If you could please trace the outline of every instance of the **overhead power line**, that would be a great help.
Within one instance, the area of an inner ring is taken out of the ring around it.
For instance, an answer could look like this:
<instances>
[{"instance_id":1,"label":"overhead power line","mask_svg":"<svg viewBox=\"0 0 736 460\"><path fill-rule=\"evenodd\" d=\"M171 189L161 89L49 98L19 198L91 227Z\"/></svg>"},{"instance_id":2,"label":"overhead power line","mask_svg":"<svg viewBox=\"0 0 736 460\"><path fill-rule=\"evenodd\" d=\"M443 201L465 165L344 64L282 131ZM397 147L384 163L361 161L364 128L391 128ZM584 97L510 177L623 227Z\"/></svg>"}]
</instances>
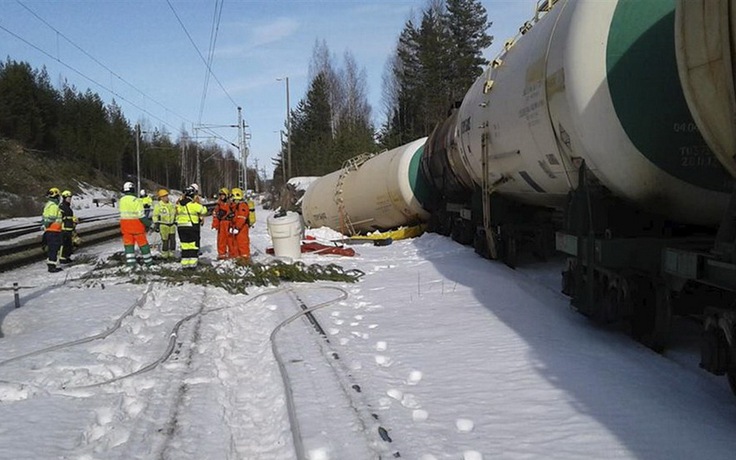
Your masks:
<instances>
[{"instance_id":1,"label":"overhead power line","mask_svg":"<svg viewBox=\"0 0 736 460\"><path fill-rule=\"evenodd\" d=\"M57 62L88 81L111 94L122 101L126 102L146 115L168 127L174 132L178 132L179 128L172 125L163 119L137 104L111 88L103 84L59 58L58 54L55 56L16 33L1 25L0 28L12 36L53 60ZM194 126L194 122L172 110L144 92L115 72L76 43L20 1L20 0L15 1L30 13L46 26L52 30L93 61L121 81L168 112L172 113L182 120ZM200 128L205 132L209 133L213 137L226 143L231 144L228 139L216 132L208 128ZM217 81L233 103L237 106L230 95L222 87L222 85L214 74L211 74ZM214 52L214 44L212 44L212 55ZM219 15L221 16L222 9L220 6ZM216 26L219 27L219 18Z\"/></svg>"},{"instance_id":2,"label":"overhead power line","mask_svg":"<svg viewBox=\"0 0 736 460\"><path fill-rule=\"evenodd\" d=\"M132 88L140 94L153 102L163 109L175 115L184 121L191 124L192 121L172 110L144 92L118 74L96 58L44 19L22 2L19 0L15 0L18 4L30 13L45 25L56 33L81 52L118 79Z\"/></svg>"},{"instance_id":3,"label":"overhead power line","mask_svg":"<svg viewBox=\"0 0 736 460\"><path fill-rule=\"evenodd\" d=\"M170 0L167 0L167 3L175 16L180 25L189 39L190 43L192 44L208 70L211 75L215 80L218 84L222 90L228 97L235 107L238 107L238 105L224 87L212 70L210 66L205 58L202 54L194 41L180 18L173 6Z\"/></svg>"},{"instance_id":4,"label":"overhead power line","mask_svg":"<svg viewBox=\"0 0 736 460\"><path fill-rule=\"evenodd\" d=\"M219 25L222 13L224 1L215 0L215 9L213 17L207 61L207 68L208 70L212 68L217 37L219 30ZM205 76L198 120L201 124L204 110L205 104L209 83L210 72L206 70Z\"/></svg>"},{"instance_id":5,"label":"overhead power line","mask_svg":"<svg viewBox=\"0 0 736 460\"><path fill-rule=\"evenodd\" d=\"M153 114L144 108L131 101L110 88L92 78L58 58L13 32L0 24L0 29L1 29L40 52L48 57L64 66L80 76L86 79L101 88L107 91L122 100L128 103L142 112L159 121L170 128L175 132L179 129L175 127L164 120Z\"/></svg>"}]
</instances>

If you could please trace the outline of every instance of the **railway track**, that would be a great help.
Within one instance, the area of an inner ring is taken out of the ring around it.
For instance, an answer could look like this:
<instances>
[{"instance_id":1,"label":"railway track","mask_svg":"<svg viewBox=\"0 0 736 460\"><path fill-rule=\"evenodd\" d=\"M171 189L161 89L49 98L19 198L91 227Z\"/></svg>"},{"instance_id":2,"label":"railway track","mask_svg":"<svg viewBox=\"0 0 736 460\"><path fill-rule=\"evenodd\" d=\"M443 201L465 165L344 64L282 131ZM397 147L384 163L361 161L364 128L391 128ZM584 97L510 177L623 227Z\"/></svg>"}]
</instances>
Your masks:
<instances>
[{"instance_id":1,"label":"railway track","mask_svg":"<svg viewBox=\"0 0 736 460\"><path fill-rule=\"evenodd\" d=\"M167 389L155 392L157 398L140 401L160 423L170 426L150 448L161 453L177 451L178 424L191 414L181 395L201 391L190 382L202 359L194 350L199 349L199 334L211 334L212 321L201 323L205 317L250 305L257 306L256 301L265 297L279 306L283 320L270 332L271 347L282 375L296 460L312 458L323 450L347 455L336 458L366 458L383 459L400 457L376 412L365 399L360 385L347 367L312 313L346 299L349 294L336 286L309 286L270 289L241 302L216 306L217 293L209 299L207 287L202 290L202 299L193 302L187 314L158 332L155 342L160 352L151 354L134 367L126 368L124 359L119 366L127 370L117 375L100 374L95 377L81 373L61 374L50 380L61 386L51 391L92 391L96 388L119 383L157 369L161 370L157 378L168 379ZM112 323L101 332L7 357L0 364L4 373L6 366L42 355L64 353L73 348L108 340L115 336L130 333L130 323L142 318L136 312L150 308L158 302L150 283L141 296ZM229 363L215 365L223 377L239 375L234 381L227 377L219 386L235 402L225 413L234 440L247 435L242 414L234 411L240 397L240 373L227 372ZM153 441L137 431L150 433L150 426L144 424L132 432L133 442L125 448L137 450L141 444ZM324 413L321 423L315 425L315 415ZM215 321L232 322L226 314ZM20 379L21 384L30 387L36 383ZM113 427L107 425L98 429L113 432ZM167 408L161 411L161 402ZM190 398L202 398L196 394ZM115 340L125 342L122 337Z\"/></svg>"},{"instance_id":2,"label":"railway track","mask_svg":"<svg viewBox=\"0 0 736 460\"><path fill-rule=\"evenodd\" d=\"M47 256L42 247L42 238L43 234L39 229L39 224L15 226L7 229L0 229L0 241L17 238L18 241L6 244L0 245L0 273L25 265L42 260ZM116 215L98 216L80 221L77 232L86 246L95 244L112 239L120 235L119 222Z\"/></svg>"},{"instance_id":3,"label":"railway track","mask_svg":"<svg viewBox=\"0 0 736 460\"><path fill-rule=\"evenodd\" d=\"M26 224L4 228L0 228L0 273L45 259L46 255L42 248L42 238L43 234L40 230L40 223L35 224ZM119 213L115 212L103 215L80 218L77 228L77 233L82 239L84 245L89 246L113 239L120 236ZM206 203L208 214L212 211L214 204ZM8 242L14 239L19 240L14 242Z\"/></svg>"}]
</instances>

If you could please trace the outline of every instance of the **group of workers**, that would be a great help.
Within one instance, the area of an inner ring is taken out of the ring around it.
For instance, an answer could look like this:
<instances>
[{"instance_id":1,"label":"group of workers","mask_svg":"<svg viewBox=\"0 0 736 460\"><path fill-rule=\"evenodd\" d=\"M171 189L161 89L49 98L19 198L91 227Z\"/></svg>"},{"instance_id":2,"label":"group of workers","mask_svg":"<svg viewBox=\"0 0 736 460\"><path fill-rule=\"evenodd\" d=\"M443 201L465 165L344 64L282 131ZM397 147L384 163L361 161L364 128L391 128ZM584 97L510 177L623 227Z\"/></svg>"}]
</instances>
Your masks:
<instances>
[{"instance_id":1,"label":"group of workers","mask_svg":"<svg viewBox=\"0 0 736 460\"><path fill-rule=\"evenodd\" d=\"M161 236L160 258L171 261L175 256L177 232L180 241L181 257L180 262L183 269L197 268L200 249L201 229L208 213L207 209L201 202L198 184L193 184L185 188L184 193L175 203L170 201L168 189L160 189L157 193L158 200L155 204L143 189L137 194L135 185L131 182L124 182L122 189L123 195L119 202L120 222L126 266L137 266L135 248L137 244L145 266L153 265L153 257L147 234L150 228ZM255 223L255 205L251 197L246 197L241 188L222 188L212 214L213 219L212 226L218 233L217 241L218 259L238 258L245 263L250 263L250 247L249 230ZM44 240L48 253L47 263L49 273L61 271L60 264L70 262L73 248L72 239L77 220L71 208L71 191L59 192L58 188L52 187L46 194L48 200L43 211Z\"/></svg>"},{"instance_id":2,"label":"group of workers","mask_svg":"<svg viewBox=\"0 0 736 460\"><path fill-rule=\"evenodd\" d=\"M61 192L55 187L51 187L46 194L47 201L44 207L42 216L43 236L43 244L47 249L47 263L48 271L52 273L61 271L60 264L70 263L74 245L75 231L77 220L71 207L72 192L68 190Z\"/></svg>"},{"instance_id":3,"label":"group of workers","mask_svg":"<svg viewBox=\"0 0 736 460\"><path fill-rule=\"evenodd\" d=\"M246 261L250 259L250 246L249 229L254 225L256 220L254 202L250 197L245 197L241 188L228 189L223 187L219 192L218 199L212 214L213 220L211 228L218 231L217 245L218 259L240 258Z\"/></svg>"}]
</instances>

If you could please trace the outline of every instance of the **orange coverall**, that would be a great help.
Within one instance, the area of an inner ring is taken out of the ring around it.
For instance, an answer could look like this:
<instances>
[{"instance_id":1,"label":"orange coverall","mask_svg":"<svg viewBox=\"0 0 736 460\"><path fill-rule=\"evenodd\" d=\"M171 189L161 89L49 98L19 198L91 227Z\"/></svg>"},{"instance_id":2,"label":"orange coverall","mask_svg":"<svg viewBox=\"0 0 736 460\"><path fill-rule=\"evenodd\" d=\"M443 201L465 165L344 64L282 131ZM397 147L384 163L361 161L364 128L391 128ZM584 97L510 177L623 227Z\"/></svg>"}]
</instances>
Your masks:
<instances>
[{"instance_id":1,"label":"orange coverall","mask_svg":"<svg viewBox=\"0 0 736 460\"><path fill-rule=\"evenodd\" d=\"M249 219L249 208L248 204L242 201L237 201L232 204L233 218L230 232L233 236L235 243L233 249L235 253L230 252L232 257L250 258Z\"/></svg>"},{"instance_id":2,"label":"orange coverall","mask_svg":"<svg viewBox=\"0 0 736 460\"><path fill-rule=\"evenodd\" d=\"M218 200L213 210L212 215L213 219L211 228L217 230L217 241L218 259L224 259L235 256L233 237L230 232L232 221L231 203L229 203L225 200Z\"/></svg>"}]
</instances>

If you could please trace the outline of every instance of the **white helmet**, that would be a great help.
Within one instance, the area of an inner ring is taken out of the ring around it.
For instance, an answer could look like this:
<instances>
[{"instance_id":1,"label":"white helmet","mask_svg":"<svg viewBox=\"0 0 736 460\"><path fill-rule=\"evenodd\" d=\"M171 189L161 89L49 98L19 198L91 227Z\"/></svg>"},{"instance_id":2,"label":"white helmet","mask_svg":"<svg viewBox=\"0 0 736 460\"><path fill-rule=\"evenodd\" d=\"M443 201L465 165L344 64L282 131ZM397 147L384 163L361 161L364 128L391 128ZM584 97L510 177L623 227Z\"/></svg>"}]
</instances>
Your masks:
<instances>
[{"instance_id":1,"label":"white helmet","mask_svg":"<svg viewBox=\"0 0 736 460\"><path fill-rule=\"evenodd\" d=\"M126 182L123 184L122 191L125 192L125 193L134 191L135 185L131 182Z\"/></svg>"},{"instance_id":2,"label":"white helmet","mask_svg":"<svg viewBox=\"0 0 736 460\"><path fill-rule=\"evenodd\" d=\"M139 195L141 198L146 196L146 192L145 189L141 189L139 193Z\"/></svg>"},{"instance_id":3,"label":"white helmet","mask_svg":"<svg viewBox=\"0 0 736 460\"><path fill-rule=\"evenodd\" d=\"M195 190L194 191L198 193L199 192L199 188L198 184L194 183L193 182L190 186L190 187Z\"/></svg>"}]
</instances>

